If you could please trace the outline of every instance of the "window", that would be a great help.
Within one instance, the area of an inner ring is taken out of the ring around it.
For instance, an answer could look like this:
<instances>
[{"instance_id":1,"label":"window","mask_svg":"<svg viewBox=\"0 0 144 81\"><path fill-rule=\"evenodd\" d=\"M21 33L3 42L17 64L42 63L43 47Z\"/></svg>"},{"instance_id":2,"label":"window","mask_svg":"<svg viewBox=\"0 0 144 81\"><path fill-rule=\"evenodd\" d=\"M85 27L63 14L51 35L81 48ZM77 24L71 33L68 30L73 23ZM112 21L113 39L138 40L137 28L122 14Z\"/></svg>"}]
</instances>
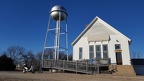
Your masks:
<instances>
[{"instance_id":1,"label":"window","mask_svg":"<svg viewBox=\"0 0 144 81\"><path fill-rule=\"evenodd\" d=\"M94 57L94 47L95 46L91 45L89 47L89 59L93 59Z\"/></svg>"},{"instance_id":2,"label":"window","mask_svg":"<svg viewBox=\"0 0 144 81\"><path fill-rule=\"evenodd\" d=\"M120 50L121 49L121 45L119 44L115 44L115 50Z\"/></svg>"},{"instance_id":3,"label":"window","mask_svg":"<svg viewBox=\"0 0 144 81\"><path fill-rule=\"evenodd\" d=\"M101 46L100 45L96 45L96 51L101 51Z\"/></svg>"},{"instance_id":4,"label":"window","mask_svg":"<svg viewBox=\"0 0 144 81\"><path fill-rule=\"evenodd\" d=\"M107 45L103 45L103 51L108 51L108 46Z\"/></svg>"},{"instance_id":5,"label":"window","mask_svg":"<svg viewBox=\"0 0 144 81\"><path fill-rule=\"evenodd\" d=\"M103 59L108 59L108 45L106 44L104 45L103 46Z\"/></svg>"},{"instance_id":6,"label":"window","mask_svg":"<svg viewBox=\"0 0 144 81\"><path fill-rule=\"evenodd\" d=\"M100 59L101 57L101 45L96 45L96 59Z\"/></svg>"},{"instance_id":7,"label":"window","mask_svg":"<svg viewBox=\"0 0 144 81\"><path fill-rule=\"evenodd\" d=\"M79 50L79 59L82 59L82 47L80 47Z\"/></svg>"}]
</instances>

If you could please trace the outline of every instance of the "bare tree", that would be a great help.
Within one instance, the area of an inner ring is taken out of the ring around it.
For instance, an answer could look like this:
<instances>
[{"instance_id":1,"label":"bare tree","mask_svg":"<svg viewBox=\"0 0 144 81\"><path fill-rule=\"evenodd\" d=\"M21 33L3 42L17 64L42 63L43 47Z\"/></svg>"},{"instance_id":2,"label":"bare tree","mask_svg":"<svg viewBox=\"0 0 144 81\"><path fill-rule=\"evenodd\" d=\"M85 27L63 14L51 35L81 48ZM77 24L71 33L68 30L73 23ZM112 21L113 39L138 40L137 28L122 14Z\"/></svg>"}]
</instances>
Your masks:
<instances>
[{"instance_id":1,"label":"bare tree","mask_svg":"<svg viewBox=\"0 0 144 81\"><path fill-rule=\"evenodd\" d=\"M141 52L137 52L137 58L141 58L142 56Z\"/></svg>"},{"instance_id":2,"label":"bare tree","mask_svg":"<svg viewBox=\"0 0 144 81\"><path fill-rule=\"evenodd\" d=\"M33 64L31 63L35 63L35 57L32 51L28 51L22 54L21 55L21 59L25 64L29 66Z\"/></svg>"},{"instance_id":3,"label":"bare tree","mask_svg":"<svg viewBox=\"0 0 144 81\"><path fill-rule=\"evenodd\" d=\"M59 52L59 60L67 60L67 55L63 52Z\"/></svg>"},{"instance_id":4,"label":"bare tree","mask_svg":"<svg viewBox=\"0 0 144 81\"><path fill-rule=\"evenodd\" d=\"M132 54L132 58L138 58L138 59L142 57L142 53L139 51L140 52L132 51L131 56Z\"/></svg>"},{"instance_id":5,"label":"bare tree","mask_svg":"<svg viewBox=\"0 0 144 81\"><path fill-rule=\"evenodd\" d=\"M41 51L36 54L36 58L35 69L38 70L40 69L40 67L42 56L42 51ZM52 49L49 49L45 50L44 54L43 59L52 59L53 57L53 50Z\"/></svg>"},{"instance_id":6,"label":"bare tree","mask_svg":"<svg viewBox=\"0 0 144 81\"><path fill-rule=\"evenodd\" d=\"M43 59L52 59L53 57L53 50L51 49L46 49L43 56ZM42 55L42 52L41 53Z\"/></svg>"},{"instance_id":7,"label":"bare tree","mask_svg":"<svg viewBox=\"0 0 144 81\"><path fill-rule=\"evenodd\" d=\"M43 59L52 59L53 57L53 52L50 48L49 50L45 50L43 57ZM37 60L41 60L42 56L42 51L41 51L36 54L36 58Z\"/></svg>"},{"instance_id":8,"label":"bare tree","mask_svg":"<svg viewBox=\"0 0 144 81\"><path fill-rule=\"evenodd\" d=\"M39 51L36 55L36 59L38 60L41 60L42 54L42 50L40 53Z\"/></svg>"},{"instance_id":9,"label":"bare tree","mask_svg":"<svg viewBox=\"0 0 144 81\"><path fill-rule=\"evenodd\" d=\"M136 52L132 51L131 54L131 58L136 58Z\"/></svg>"},{"instance_id":10,"label":"bare tree","mask_svg":"<svg viewBox=\"0 0 144 81\"><path fill-rule=\"evenodd\" d=\"M9 47L8 47L6 52L9 57L16 63L16 61L20 58L20 54L21 56L25 51L26 50L22 47L18 46L11 46Z\"/></svg>"},{"instance_id":11,"label":"bare tree","mask_svg":"<svg viewBox=\"0 0 144 81\"><path fill-rule=\"evenodd\" d=\"M71 53L68 57L71 62L73 59L72 55Z\"/></svg>"},{"instance_id":12,"label":"bare tree","mask_svg":"<svg viewBox=\"0 0 144 81\"><path fill-rule=\"evenodd\" d=\"M40 53L39 51L36 55L36 59L35 68L36 70L40 70L41 63L42 51Z\"/></svg>"}]
</instances>

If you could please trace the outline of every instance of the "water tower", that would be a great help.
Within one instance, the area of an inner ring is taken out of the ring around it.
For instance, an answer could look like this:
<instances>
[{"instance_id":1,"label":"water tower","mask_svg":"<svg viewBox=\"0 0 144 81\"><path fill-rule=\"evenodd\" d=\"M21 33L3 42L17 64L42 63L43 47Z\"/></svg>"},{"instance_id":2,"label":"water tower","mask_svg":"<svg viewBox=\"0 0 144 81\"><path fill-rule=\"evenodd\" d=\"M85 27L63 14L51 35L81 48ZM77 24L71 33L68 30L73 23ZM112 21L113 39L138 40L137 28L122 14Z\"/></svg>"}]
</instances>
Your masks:
<instances>
[{"instance_id":1,"label":"water tower","mask_svg":"<svg viewBox=\"0 0 144 81\"><path fill-rule=\"evenodd\" d=\"M66 10L63 6L57 5L53 7L51 8L53 9L51 9L48 23L46 35L44 43L44 46L42 56L42 61L43 63L45 52L45 50L50 48L53 49L53 59L58 60L59 60L59 52L61 51L65 51L65 52L67 55L67 61L68 59L68 43L67 28L67 17L68 15ZM55 24L55 25L54 27L50 25L52 24L51 22L52 20ZM61 37L63 36L65 40L66 41L61 41ZM52 44L52 42L49 42L47 41L52 39L53 38L54 39ZM53 33L53 36L48 34L51 32ZM62 24L64 24L63 26L62 28ZM49 37L53 37L52 38L51 38ZM63 45L65 46L60 46Z\"/></svg>"}]
</instances>

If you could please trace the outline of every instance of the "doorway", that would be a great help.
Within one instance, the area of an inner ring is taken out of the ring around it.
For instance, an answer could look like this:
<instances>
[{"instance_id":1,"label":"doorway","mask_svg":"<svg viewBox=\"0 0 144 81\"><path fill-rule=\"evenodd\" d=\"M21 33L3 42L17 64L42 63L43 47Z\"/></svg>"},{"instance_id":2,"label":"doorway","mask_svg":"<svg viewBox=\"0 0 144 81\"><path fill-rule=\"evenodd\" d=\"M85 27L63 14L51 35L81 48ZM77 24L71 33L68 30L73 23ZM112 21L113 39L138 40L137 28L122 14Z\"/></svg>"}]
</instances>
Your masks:
<instances>
[{"instance_id":1,"label":"doorway","mask_svg":"<svg viewBox=\"0 0 144 81\"><path fill-rule=\"evenodd\" d=\"M123 64L122 61L122 56L121 52L116 52L116 61L117 65L122 65Z\"/></svg>"}]
</instances>

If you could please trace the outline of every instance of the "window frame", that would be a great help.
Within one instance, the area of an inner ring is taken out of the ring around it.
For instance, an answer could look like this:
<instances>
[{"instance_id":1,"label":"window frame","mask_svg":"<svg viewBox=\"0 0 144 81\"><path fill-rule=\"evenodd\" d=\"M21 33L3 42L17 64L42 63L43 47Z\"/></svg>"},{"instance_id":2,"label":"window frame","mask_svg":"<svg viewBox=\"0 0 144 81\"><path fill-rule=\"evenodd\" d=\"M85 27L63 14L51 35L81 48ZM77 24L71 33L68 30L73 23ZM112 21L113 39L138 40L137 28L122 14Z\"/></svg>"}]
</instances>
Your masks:
<instances>
[{"instance_id":1,"label":"window frame","mask_svg":"<svg viewBox=\"0 0 144 81\"><path fill-rule=\"evenodd\" d=\"M108 59L109 58L108 53L108 44L104 44L102 45L103 49L103 59ZM104 45L105 47L106 45L106 51L105 49Z\"/></svg>"},{"instance_id":2,"label":"window frame","mask_svg":"<svg viewBox=\"0 0 144 81\"><path fill-rule=\"evenodd\" d=\"M94 59L94 45L89 45L89 59ZM92 46L92 51L91 49Z\"/></svg>"},{"instance_id":3,"label":"window frame","mask_svg":"<svg viewBox=\"0 0 144 81\"><path fill-rule=\"evenodd\" d=\"M95 45L96 55L96 59L101 59L102 58L101 55L102 54L101 51L101 45ZM100 50L97 50L98 49Z\"/></svg>"},{"instance_id":4,"label":"window frame","mask_svg":"<svg viewBox=\"0 0 144 81\"><path fill-rule=\"evenodd\" d=\"M121 44L115 44L115 50L121 50ZM118 45L119 48L117 48Z\"/></svg>"},{"instance_id":5,"label":"window frame","mask_svg":"<svg viewBox=\"0 0 144 81\"><path fill-rule=\"evenodd\" d=\"M79 47L79 59L82 59L83 52L83 48L81 47Z\"/></svg>"}]
</instances>

